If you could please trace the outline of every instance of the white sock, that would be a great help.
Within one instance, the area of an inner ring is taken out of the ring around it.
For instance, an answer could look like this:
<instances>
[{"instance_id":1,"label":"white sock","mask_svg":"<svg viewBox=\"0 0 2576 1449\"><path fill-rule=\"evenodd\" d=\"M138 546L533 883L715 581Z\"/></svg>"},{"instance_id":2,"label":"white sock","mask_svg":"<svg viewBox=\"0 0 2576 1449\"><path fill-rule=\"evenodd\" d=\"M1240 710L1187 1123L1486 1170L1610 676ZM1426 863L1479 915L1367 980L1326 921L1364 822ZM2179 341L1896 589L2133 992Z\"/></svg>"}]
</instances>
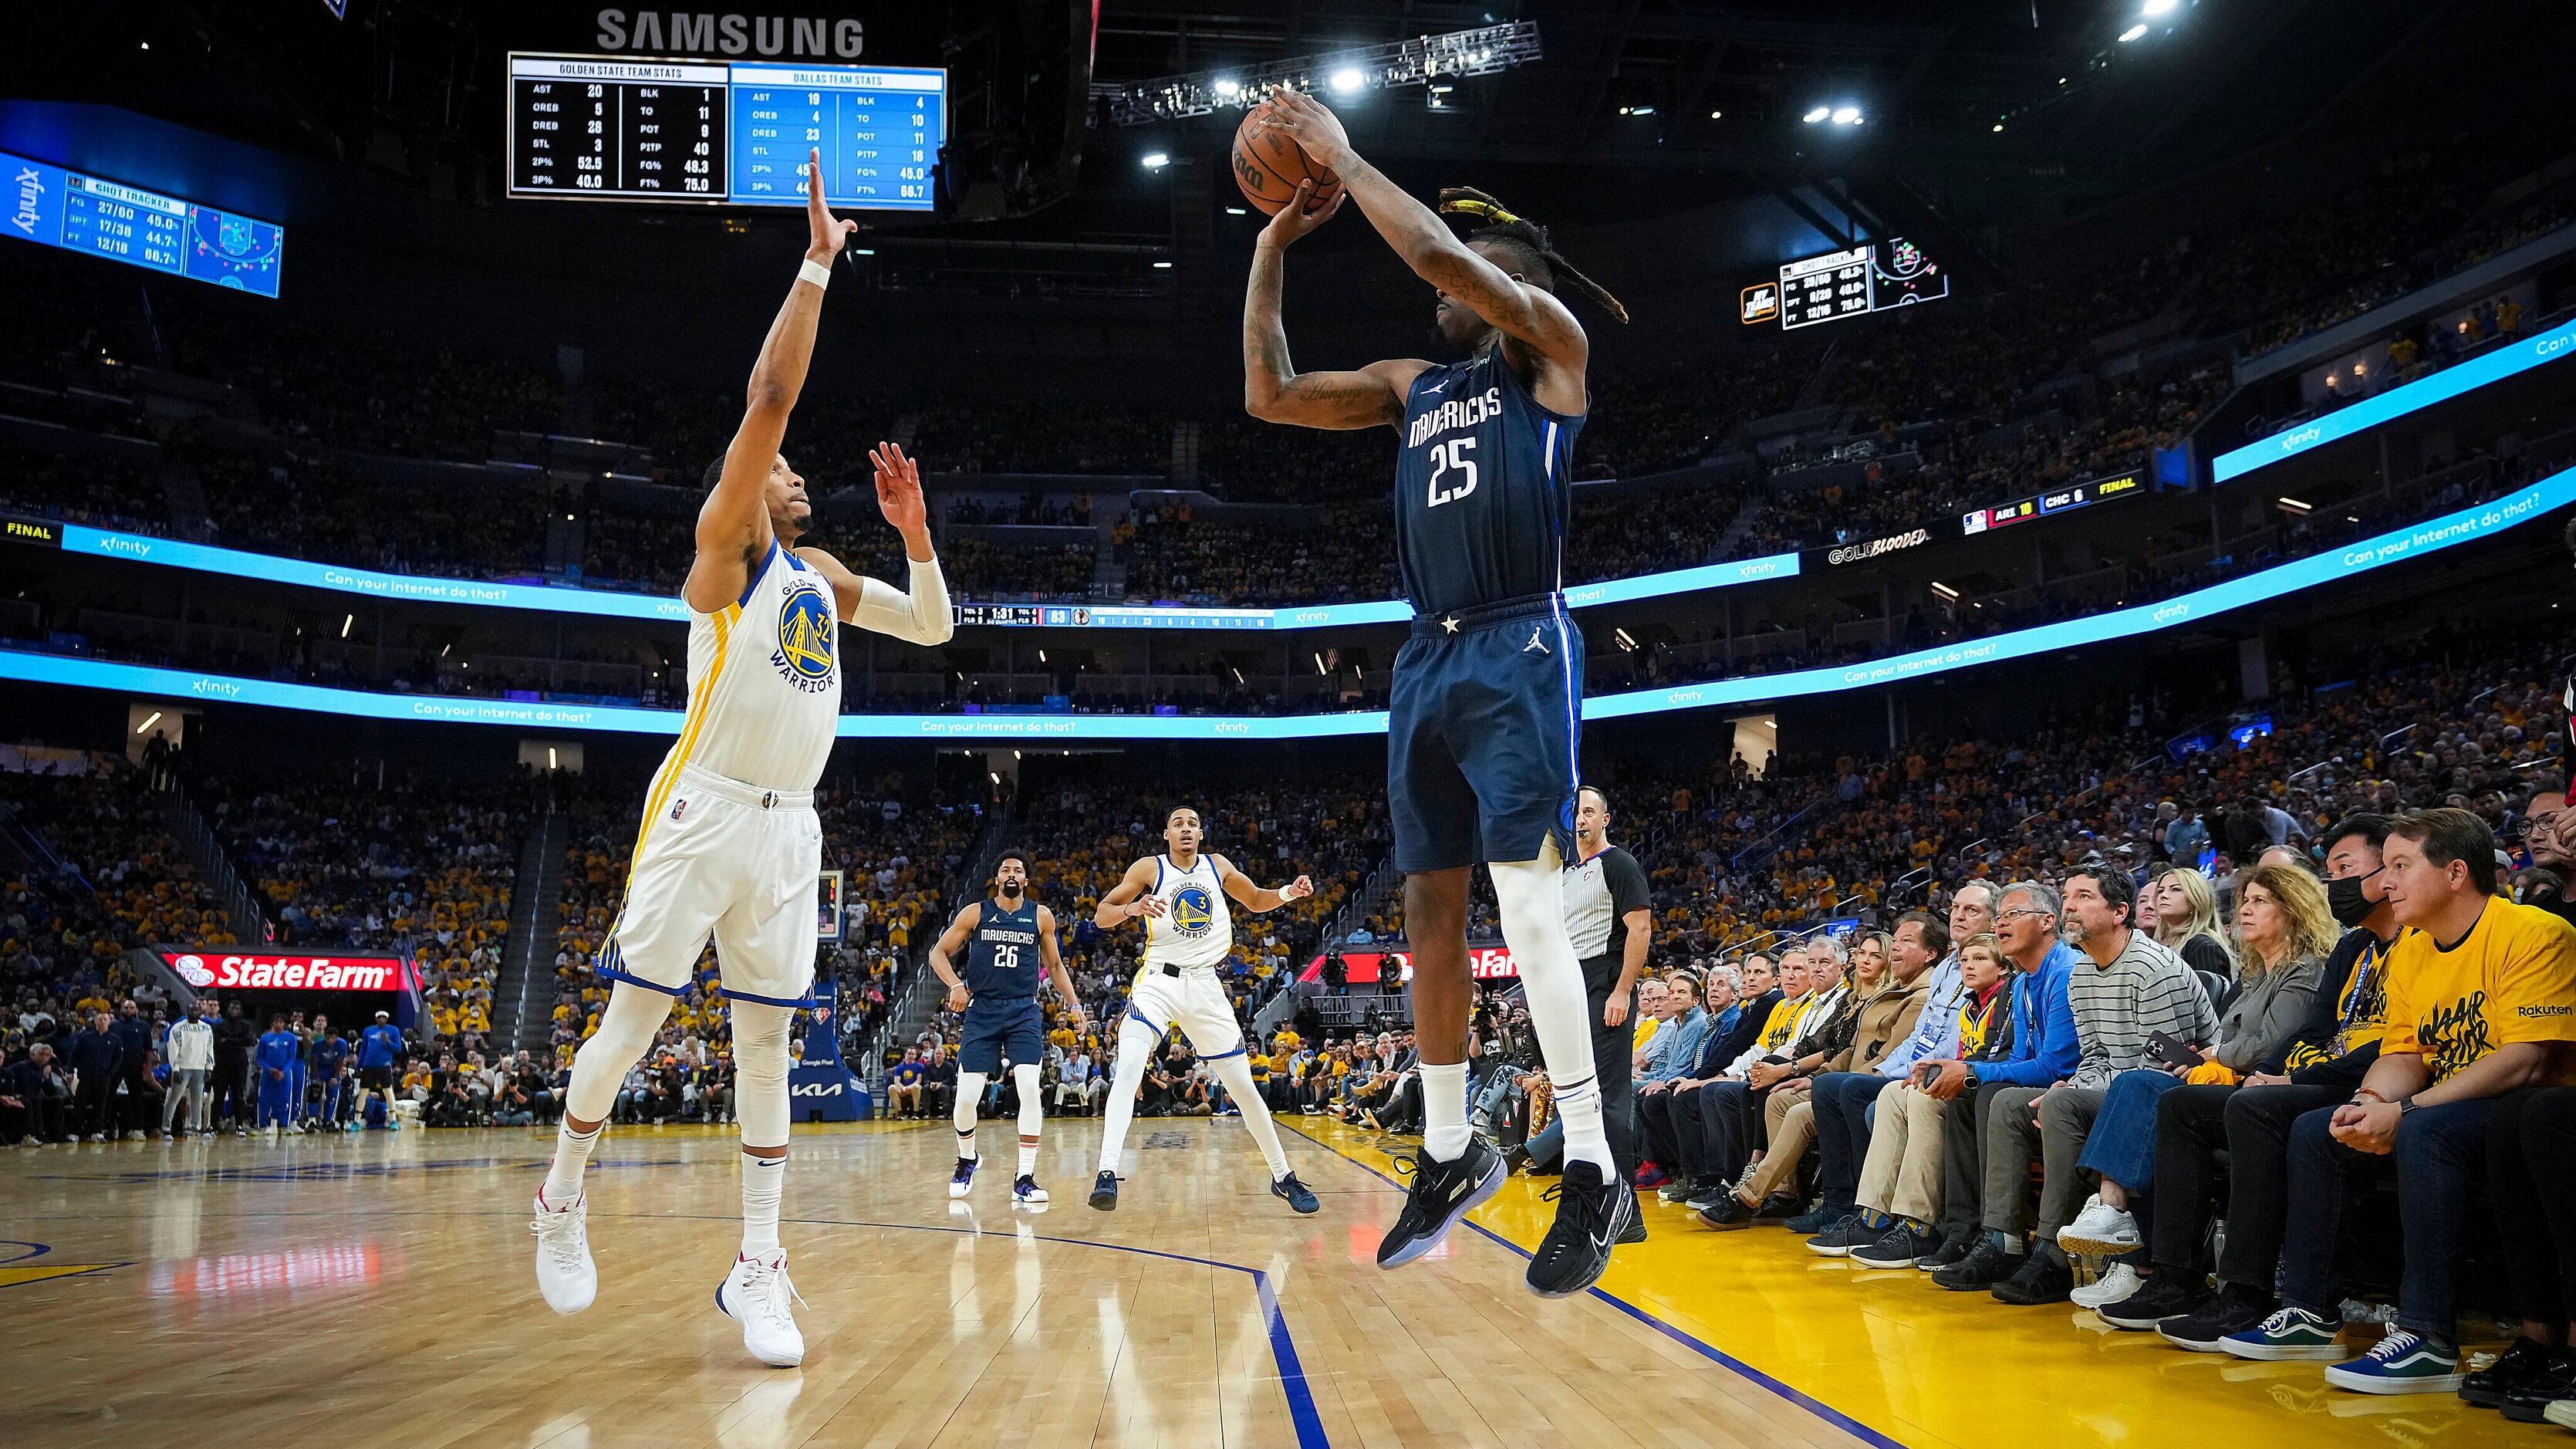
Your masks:
<instances>
[{"instance_id":1,"label":"white sock","mask_svg":"<svg viewBox=\"0 0 2576 1449\"><path fill-rule=\"evenodd\" d=\"M957 1130L957 1157L972 1162L980 1162L975 1130L971 1128Z\"/></svg>"},{"instance_id":2,"label":"white sock","mask_svg":"<svg viewBox=\"0 0 2576 1449\"><path fill-rule=\"evenodd\" d=\"M1043 1107L1039 1068L1034 1064L1014 1064L1013 1073L1018 1100L1017 1123L1019 1137L1018 1176L1033 1176L1037 1159L1037 1143L1043 1124Z\"/></svg>"},{"instance_id":3,"label":"white sock","mask_svg":"<svg viewBox=\"0 0 2576 1449\"><path fill-rule=\"evenodd\" d=\"M1248 1059L1241 1049L1217 1061L1212 1065L1241 1114L1243 1123L1264 1155L1273 1181L1290 1172L1289 1163L1268 1110L1253 1079Z\"/></svg>"},{"instance_id":4,"label":"white sock","mask_svg":"<svg viewBox=\"0 0 2576 1449\"><path fill-rule=\"evenodd\" d=\"M1464 1062L1452 1064L1422 1064L1418 1070L1425 1118L1424 1149L1434 1161L1454 1161L1464 1153L1472 1139L1465 1099L1467 1068Z\"/></svg>"},{"instance_id":5,"label":"white sock","mask_svg":"<svg viewBox=\"0 0 2576 1449\"><path fill-rule=\"evenodd\" d=\"M1563 1119L1566 1161L1592 1161L1607 1182L1619 1175L1607 1142L1592 1050L1590 1007L1580 967L1564 924L1560 872L1552 844L1540 860L1490 864L1503 934L1520 972L1527 1007L1555 1093L1554 1104Z\"/></svg>"},{"instance_id":6,"label":"white sock","mask_svg":"<svg viewBox=\"0 0 2576 1449\"><path fill-rule=\"evenodd\" d=\"M567 1122L560 1126L553 1163L539 1194L553 1207L568 1207L581 1192L586 1163L604 1128L604 1122L585 1133L576 1133Z\"/></svg>"},{"instance_id":7,"label":"white sock","mask_svg":"<svg viewBox=\"0 0 2576 1449\"><path fill-rule=\"evenodd\" d=\"M1149 1058L1161 1039L1153 1030L1131 1016L1122 1020L1118 1032L1118 1055L1106 1105L1106 1117L1098 1170L1116 1172L1121 1164L1124 1139L1132 1123L1137 1095Z\"/></svg>"},{"instance_id":8,"label":"white sock","mask_svg":"<svg viewBox=\"0 0 2576 1449\"><path fill-rule=\"evenodd\" d=\"M743 1225L742 1257L751 1258L779 1252L778 1226L783 1189L785 1156L763 1157L744 1150L742 1154L743 1177L742 1182Z\"/></svg>"}]
</instances>

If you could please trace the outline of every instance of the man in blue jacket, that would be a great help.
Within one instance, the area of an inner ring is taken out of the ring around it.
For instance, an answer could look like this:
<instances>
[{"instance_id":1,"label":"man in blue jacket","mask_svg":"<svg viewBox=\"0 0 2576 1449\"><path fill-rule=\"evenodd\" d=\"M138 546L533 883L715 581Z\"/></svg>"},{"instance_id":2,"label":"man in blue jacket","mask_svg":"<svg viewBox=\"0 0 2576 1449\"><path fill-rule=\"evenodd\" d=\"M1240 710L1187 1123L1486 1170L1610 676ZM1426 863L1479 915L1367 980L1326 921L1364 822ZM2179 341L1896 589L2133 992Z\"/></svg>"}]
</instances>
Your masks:
<instances>
[{"instance_id":1,"label":"man in blue jacket","mask_svg":"<svg viewBox=\"0 0 2576 1449\"><path fill-rule=\"evenodd\" d=\"M314 1020L315 1035L309 1050L310 1079L314 1086L316 1099L311 1115L325 1128L337 1128L344 1118L342 1091L352 1051L350 1043L331 1029L326 1015L316 1013Z\"/></svg>"},{"instance_id":2,"label":"man in blue jacket","mask_svg":"<svg viewBox=\"0 0 2576 1449\"><path fill-rule=\"evenodd\" d=\"M2081 1052L2068 991L2077 952L2059 940L2060 897L2055 887L2033 880L2009 883L1995 902L1994 930L2015 975L2012 987L2014 1039L2011 1057L2001 1062L1942 1061L1923 1090L1950 1103L1944 1117L1944 1182L1940 1228L1945 1242L1936 1255L1918 1261L1943 1288L1987 1289L2019 1267L2000 1246L1988 1242L1981 1231L1984 1200L1986 1123L1996 1093L2013 1088L2045 1088L2073 1074ZM1973 1264L1977 1274L1960 1281L1980 1247L1993 1249L1988 1261Z\"/></svg>"},{"instance_id":3,"label":"man in blue jacket","mask_svg":"<svg viewBox=\"0 0 2576 1449\"><path fill-rule=\"evenodd\" d=\"M302 1039L288 1028L284 1013L272 1014L269 1030L259 1038L254 1049L253 1068L257 1091L258 1125L274 1138L283 1128L294 1127L291 1121Z\"/></svg>"},{"instance_id":4,"label":"man in blue jacket","mask_svg":"<svg viewBox=\"0 0 2576 1449\"><path fill-rule=\"evenodd\" d=\"M124 1110L130 1115L139 1107L148 1091L145 1075L147 1058L159 1045L150 1020L142 1014L139 1003L130 996L119 1003L118 1013L109 1026L120 1046L119 1076L127 1088L127 1106ZM145 1113L121 1124L126 1137L142 1139L148 1128L158 1128L157 1119L146 1121L153 1114ZM121 1125L111 1119L109 1130L113 1137Z\"/></svg>"},{"instance_id":5,"label":"man in blue jacket","mask_svg":"<svg viewBox=\"0 0 2576 1449\"><path fill-rule=\"evenodd\" d=\"M404 1051L404 1042L400 1030L391 1024L390 1013L379 1009L373 1023L361 1033L356 1049L360 1095L356 1105L355 1120L367 1119L369 1101L380 1093L383 1101L386 1127L398 1130L399 1122L393 1111L394 1093L399 1081Z\"/></svg>"}]
</instances>

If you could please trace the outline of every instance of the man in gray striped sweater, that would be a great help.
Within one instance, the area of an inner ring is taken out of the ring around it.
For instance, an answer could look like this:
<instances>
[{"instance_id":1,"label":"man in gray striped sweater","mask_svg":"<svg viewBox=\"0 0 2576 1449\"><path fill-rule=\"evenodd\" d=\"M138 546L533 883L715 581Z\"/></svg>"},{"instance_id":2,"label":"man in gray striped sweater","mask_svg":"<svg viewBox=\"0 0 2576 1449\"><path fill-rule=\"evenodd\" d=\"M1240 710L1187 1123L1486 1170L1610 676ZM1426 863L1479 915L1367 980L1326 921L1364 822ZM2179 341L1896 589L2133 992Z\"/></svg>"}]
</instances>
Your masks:
<instances>
[{"instance_id":1,"label":"man in gray striped sweater","mask_svg":"<svg viewBox=\"0 0 2576 1449\"><path fill-rule=\"evenodd\" d=\"M2199 978L2181 957L2133 926L2135 886L2118 868L2086 865L2070 873L2063 882L2062 939L2081 953L2069 976L2068 996L2081 1052L2073 1076L2046 1089L2010 1089L1997 1094L1987 1120L1986 1227L2012 1235L2035 1226L2035 1240L2020 1270L1991 1291L2003 1303L2033 1305L2066 1301L2073 1287L2072 1272L2055 1237L2084 1207L2090 1175L2077 1165L2088 1133L2114 1075L2155 1062L2148 1044L2158 1031L2197 1047L2214 1039L2217 1014ZM2035 1223L2028 1214L2027 1172L2034 1156L2043 1163L2043 1182Z\"/></svg>"}]
</instances>

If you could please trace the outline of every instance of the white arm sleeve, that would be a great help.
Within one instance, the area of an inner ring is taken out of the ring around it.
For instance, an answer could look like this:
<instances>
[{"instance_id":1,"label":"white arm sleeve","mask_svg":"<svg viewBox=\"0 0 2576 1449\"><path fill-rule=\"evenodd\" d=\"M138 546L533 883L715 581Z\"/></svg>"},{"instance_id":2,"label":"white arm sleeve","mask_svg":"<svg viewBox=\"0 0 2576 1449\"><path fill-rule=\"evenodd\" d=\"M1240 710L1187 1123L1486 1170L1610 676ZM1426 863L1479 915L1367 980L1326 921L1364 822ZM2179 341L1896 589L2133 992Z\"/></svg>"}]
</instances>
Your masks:
<instances>
[{"instance_id":1,"label":"white arm sleeve","mask_svg":"<svg viewBox=\"0 0 2576 1449\"><path fill-rule=\"evenodd\" d=\"M861 598L849 621L856 626L926 646L944 643L953 635L953 613L940 564L935 560L910 562L910 594L875 578L862 576Z\"/></svg>"}]
</instances>

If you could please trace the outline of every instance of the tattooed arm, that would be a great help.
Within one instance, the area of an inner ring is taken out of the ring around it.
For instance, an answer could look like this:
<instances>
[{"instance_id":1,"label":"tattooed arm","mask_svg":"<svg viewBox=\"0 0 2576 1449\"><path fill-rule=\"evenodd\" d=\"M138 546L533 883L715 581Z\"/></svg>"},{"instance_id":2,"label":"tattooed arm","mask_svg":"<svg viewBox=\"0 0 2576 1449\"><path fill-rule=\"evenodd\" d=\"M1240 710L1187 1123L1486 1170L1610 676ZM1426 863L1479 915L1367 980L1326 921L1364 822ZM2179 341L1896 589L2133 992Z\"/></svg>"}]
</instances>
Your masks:
<instances>
[{"instance_id":1,"label":"tattooed arm","mask_svg":"<svg viewBox=\"0 0 2576 1449\"><path fill-rule=\"evenodd\" d=\"M1256 242L1247 291L1243 325L1246 412L1266 421L1323 429L1348 430L1400 423L1410 384L1431 364L1417 359L1381 361L1356 371L1296 372L1290 357L1281 317L1283 249L1337 213L1343 197L1317 210L1308 210L1314 183L1301 183L1296 200L1281 208Z\"/></svg>"}]
</instances>

